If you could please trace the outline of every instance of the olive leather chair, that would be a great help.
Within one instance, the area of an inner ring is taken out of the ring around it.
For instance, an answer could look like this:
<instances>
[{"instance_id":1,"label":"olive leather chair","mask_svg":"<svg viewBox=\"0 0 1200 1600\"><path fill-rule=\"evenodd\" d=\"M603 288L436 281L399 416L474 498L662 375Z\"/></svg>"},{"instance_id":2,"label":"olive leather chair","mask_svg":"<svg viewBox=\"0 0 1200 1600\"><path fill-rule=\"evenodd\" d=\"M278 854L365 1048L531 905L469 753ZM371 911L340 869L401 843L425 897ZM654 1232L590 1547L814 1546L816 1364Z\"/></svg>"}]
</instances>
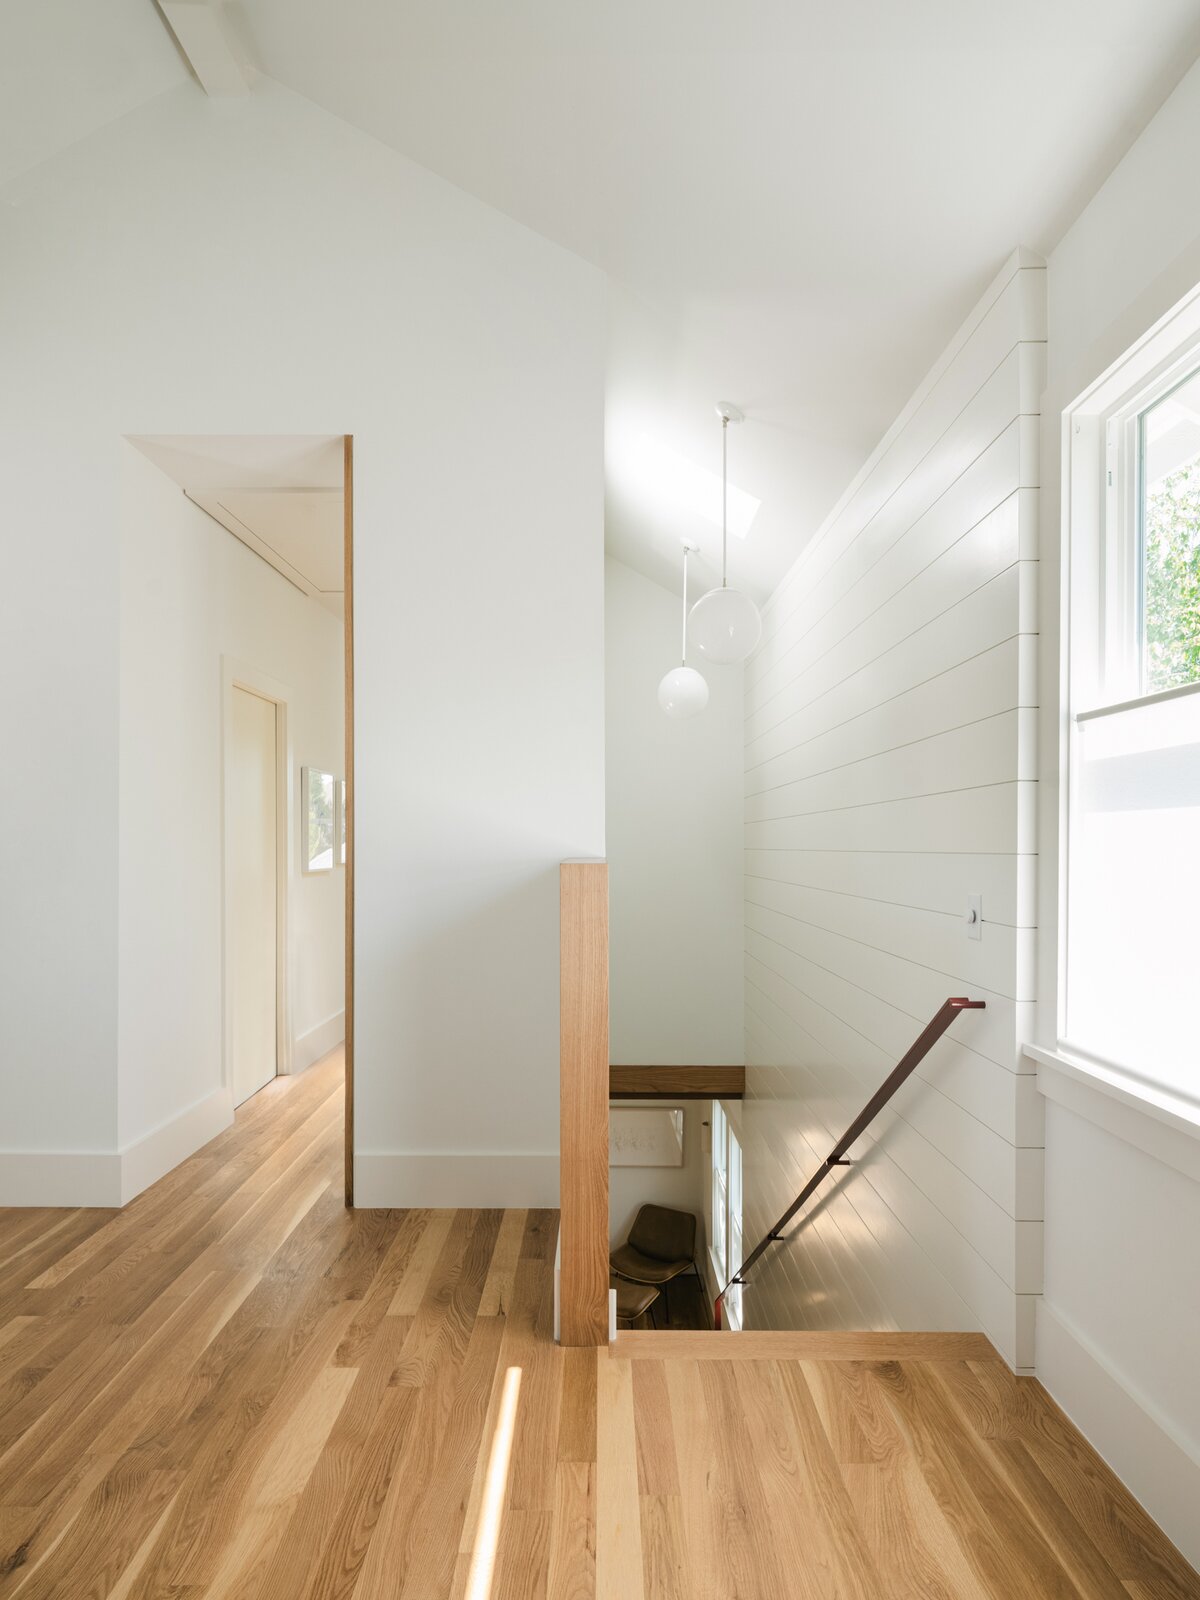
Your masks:
<instances>
[{"instance_id":1,"label":"olive leather chair","mask_svg":"<svg viewBox=\"0 0 1200 1600\"><path fill-rule=\"evenodd\" d=\"M648 1317L651 1326L655 1325L654 1306L662 1292L658 1287L638 1284L610 1275L610 1289L616 1290L616 1314L618 1327L636 1327L640 1322L644 1325Z\"/></svg>"},{"instance_id":2,"label":"olive leather chair","mask_svg":"<svg viewBox=\"0 0 1200 1600\"><path fill-rule=\"evenodd\" d=\"M662 1287L690 1269L700 1277L695 1261L696 1219L693 1214L651 1204L643 1204L637 1212L626 1243L611 1251L610 1270L619 1277L638 1284Z\"/></svg>"}]
</instances>

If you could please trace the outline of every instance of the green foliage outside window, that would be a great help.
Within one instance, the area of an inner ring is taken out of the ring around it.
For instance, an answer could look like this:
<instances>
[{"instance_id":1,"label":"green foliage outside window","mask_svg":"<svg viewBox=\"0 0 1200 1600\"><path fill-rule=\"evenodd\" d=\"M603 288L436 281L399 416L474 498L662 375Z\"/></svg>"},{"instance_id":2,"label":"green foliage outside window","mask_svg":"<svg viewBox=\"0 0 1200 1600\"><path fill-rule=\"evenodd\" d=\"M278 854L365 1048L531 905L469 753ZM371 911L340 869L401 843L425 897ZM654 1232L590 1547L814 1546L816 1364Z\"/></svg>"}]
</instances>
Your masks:
<instances>
[{"instance_id":1,"label":"green foliage outside window","mask_svg":"<svg viewBox=\"0 0 1200 1600\"><path fill-rule=\"evenodd\" d=\"M1146 496L1144 512L1144 692L1149 693L1200 681L1200 460L1171 474Z\"/></svg>"},{"instance_id":2,"label":"green foliage outside window","mask_svg":"<svg viewBox=\"0 0 1200 1600\"><path fill-rule=\"evenodd\" d=\"M333 781L329 775L313 773L310 779L308 818L308 861L313 862L332 850L334 834Z\"/></svg>"}]
</instances>

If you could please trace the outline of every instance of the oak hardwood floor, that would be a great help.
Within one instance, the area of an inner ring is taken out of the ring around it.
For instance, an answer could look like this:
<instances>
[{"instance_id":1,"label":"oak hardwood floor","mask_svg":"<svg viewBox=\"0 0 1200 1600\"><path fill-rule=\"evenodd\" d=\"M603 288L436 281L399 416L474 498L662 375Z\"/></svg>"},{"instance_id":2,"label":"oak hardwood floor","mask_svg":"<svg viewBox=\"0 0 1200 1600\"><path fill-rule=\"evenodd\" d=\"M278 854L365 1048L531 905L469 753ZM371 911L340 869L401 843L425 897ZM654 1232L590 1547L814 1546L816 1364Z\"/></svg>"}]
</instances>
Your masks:
<instances>
[{"instance_id":1,"label":"oak hardwood floor","mask_svg":"<svg viewBox=\"0 0 1200 1600\"><path fill-rule=\"evenodd\" d=\"M236 1125L122 1211L0 1211L0 1600L485 1600L856 1600L1018 1600L1197 1600L1200 1581L1033 1381L1015 1379L981 1341L787 1340L677 1331L623 1336L612 1350L559 1349L551 1342L554 1212L345 1211L341 1198L341 1062L331 1058L297 1079L276 1081L239 1111ZM502 1423L513 1407L511 1371L520 1369L508 1466ZM489 1581L489 1530L501 1510Z\"/></svg>"}]
</instances>

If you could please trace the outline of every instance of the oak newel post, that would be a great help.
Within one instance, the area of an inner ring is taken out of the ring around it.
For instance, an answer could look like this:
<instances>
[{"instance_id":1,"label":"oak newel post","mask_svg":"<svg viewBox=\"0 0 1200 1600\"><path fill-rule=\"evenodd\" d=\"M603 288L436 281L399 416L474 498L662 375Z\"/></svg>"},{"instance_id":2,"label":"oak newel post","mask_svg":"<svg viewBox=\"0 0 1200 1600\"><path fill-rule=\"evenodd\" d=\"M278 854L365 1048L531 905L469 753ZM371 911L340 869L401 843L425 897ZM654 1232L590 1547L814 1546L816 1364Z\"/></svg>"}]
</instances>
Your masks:
<instances>
[{"instance_id":1,"label":"oak newel post","mask_svg":"<svg viewBox=\"0 0 1200 1600\"><path fill-rule=\"evenodd\" d=\"M574 861L560 865L560 1337L563 1345L596 1346L608 1343L608 1232L609 1224L608 1114L609 1034L608 997L608 874L604 861Z\"/></svg>"}]
</instances>

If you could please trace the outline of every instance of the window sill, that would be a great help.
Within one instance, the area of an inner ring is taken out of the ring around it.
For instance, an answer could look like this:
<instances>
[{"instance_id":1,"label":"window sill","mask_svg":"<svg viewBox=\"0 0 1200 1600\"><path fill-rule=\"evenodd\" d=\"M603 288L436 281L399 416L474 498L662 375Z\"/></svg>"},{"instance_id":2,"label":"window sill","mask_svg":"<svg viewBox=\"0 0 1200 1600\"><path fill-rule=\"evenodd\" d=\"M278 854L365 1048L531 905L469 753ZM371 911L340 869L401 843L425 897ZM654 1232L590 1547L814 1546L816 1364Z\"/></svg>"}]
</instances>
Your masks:
<instances>
[{"instance_id":1,"label":"window sill","mask_svg":"<svg viewBox=\"0 0 1200 1600\"><path fill-rule=\"evenodd\" d=\"M1200 695L1200 682L1193 682L1115 703L1102 705L1076 712L1074 719L1077 724L1167 702Z\"/></svg>"},{"instance_id":2,"label":"window sill","mask_svg":"<svg viewBox=\"0 0 1200 1600\"><path fill-rule=\"evenodd\" d=\"M1082 1116L1200 1183L1200 1109L1166 1090L1151 1087L1112 1068L1064 1050L1026 1044L1023 1053L1037 1065L1037 1087L1046 1098Z\"/></svg>"}]
</instances>

